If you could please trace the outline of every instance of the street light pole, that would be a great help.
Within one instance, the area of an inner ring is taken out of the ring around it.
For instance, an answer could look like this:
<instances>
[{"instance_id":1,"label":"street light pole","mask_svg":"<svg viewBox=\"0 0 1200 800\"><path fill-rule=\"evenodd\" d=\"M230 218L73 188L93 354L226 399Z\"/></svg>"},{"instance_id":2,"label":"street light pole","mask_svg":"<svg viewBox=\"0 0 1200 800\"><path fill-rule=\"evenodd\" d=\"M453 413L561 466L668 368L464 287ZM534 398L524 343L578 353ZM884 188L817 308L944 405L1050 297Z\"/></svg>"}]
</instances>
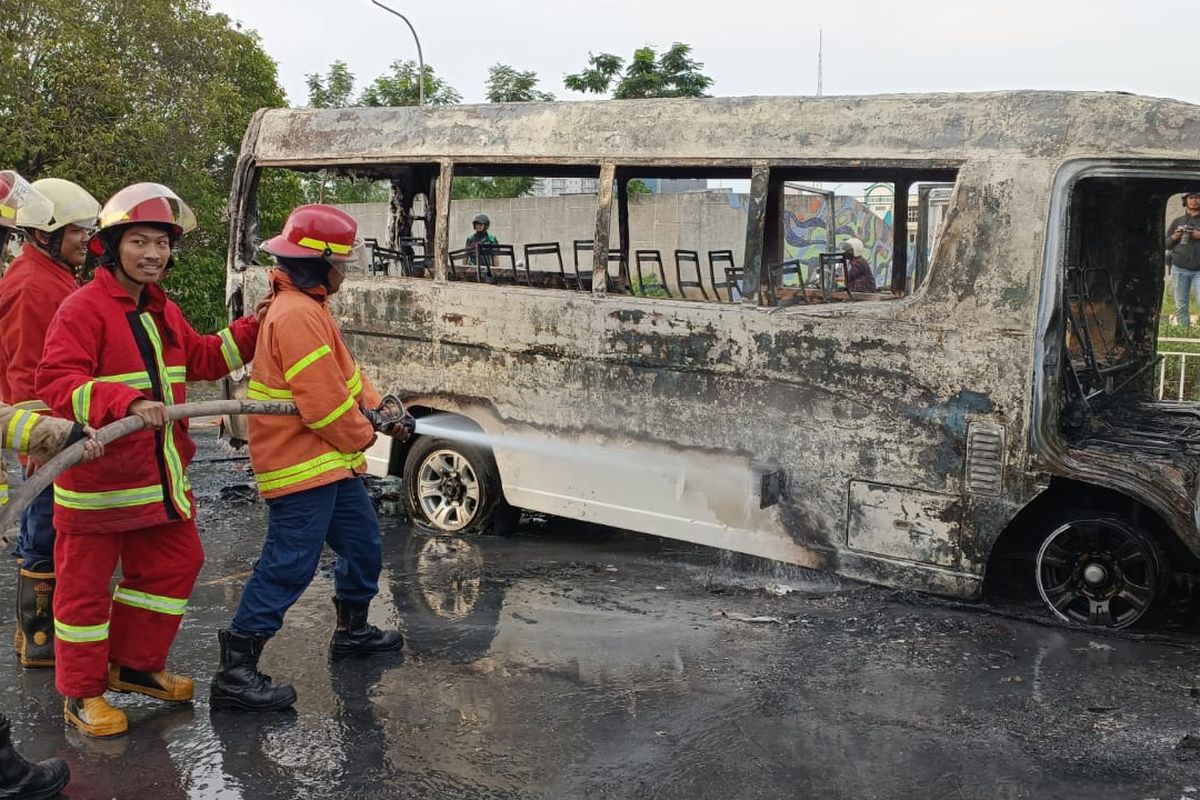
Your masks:
<instances>
[{"instance_id":1,"label":"street light pole","mask_svg":"<svg viewBox=\"0 0 1200 800\"><path fill-rule=\"evenodd\" d=\"M418 67L419 71L418 75L419 105L424 106L424 79L423 58L420 41L414 28L411 23L404 15L382 3L377 0L372 0L373 4L385 10L404 21L411 31L416 43L418 59Z\"/></svg>"}]
</instances>

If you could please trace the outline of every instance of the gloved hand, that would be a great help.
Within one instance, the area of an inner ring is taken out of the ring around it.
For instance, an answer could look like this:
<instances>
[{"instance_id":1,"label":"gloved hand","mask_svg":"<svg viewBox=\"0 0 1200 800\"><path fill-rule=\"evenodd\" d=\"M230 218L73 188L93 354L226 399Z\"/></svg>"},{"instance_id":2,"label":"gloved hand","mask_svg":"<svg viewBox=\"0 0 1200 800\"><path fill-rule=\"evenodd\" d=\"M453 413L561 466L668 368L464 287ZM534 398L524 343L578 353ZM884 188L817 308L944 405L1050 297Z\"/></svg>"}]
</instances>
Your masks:
<instances>
[{"instance_id":1,"label":"gloved hand","mask_svg":"<svg viewBox=\"0 0 1200 800\"><path fill-rule=\"evenodd\" d=\"M392 395L384 396L382 404L375 409L361 408L362 412L371 424L375 431L394 437L402 441L408 439L413 433L415 429L415 420L404 408L402 403Z\"/></svg>"}]
</instances>

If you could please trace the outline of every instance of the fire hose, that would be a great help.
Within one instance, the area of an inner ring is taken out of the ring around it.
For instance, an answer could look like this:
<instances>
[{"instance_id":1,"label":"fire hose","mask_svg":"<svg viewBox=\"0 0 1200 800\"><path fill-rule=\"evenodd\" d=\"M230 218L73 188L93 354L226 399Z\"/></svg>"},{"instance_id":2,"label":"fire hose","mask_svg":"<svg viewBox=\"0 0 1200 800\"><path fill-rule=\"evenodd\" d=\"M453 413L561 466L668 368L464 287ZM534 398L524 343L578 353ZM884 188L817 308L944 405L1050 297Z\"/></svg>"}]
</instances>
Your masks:
<instances>
[{"instance_id":1,"label":"fire hose","mask_svg":"<svg viewBox=\"0 0 1200 800\"><path fill-rule=\"evenodd\" d=\"M67 448L41 466L11 493L9 504L0 507L0 532L20 520L21 515L34 499L68 469L80 463L84 453L85 439ZM223 400L186 403L167 407L167 417L173 421L187 418L249 414L287 415L298 413L294 403L247 400ZM106 445L144 428L145 422L137 415L131 415L98 429L96 436L99 441Z\"/></svg>"}]
</instances>

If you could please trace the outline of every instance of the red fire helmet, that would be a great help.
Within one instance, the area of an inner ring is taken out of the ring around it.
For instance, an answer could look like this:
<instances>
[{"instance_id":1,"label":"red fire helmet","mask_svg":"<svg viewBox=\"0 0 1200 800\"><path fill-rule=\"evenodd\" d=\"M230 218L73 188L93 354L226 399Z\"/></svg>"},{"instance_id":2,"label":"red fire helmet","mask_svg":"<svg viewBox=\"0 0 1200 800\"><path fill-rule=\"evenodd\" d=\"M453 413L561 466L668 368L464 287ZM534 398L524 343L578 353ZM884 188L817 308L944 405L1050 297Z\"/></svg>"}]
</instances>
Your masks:
<instances>
[{"instance_id":1,"label":"red fire helmet","mask_svg":"<svg viewBox=\"0 0 1200 800\"><path fill-rule=\"evenodd\" d=\"M197 224L194 212L168 187L155 183L137 183L126 187L115 194L101 207L97 229L101 231L131 224L146 223L164 224L170 226L177 237L195 228ZM102 255L104 246L100 236L94 236L88 245L95 255Z\"/></svg>"},{"instance_id":2,"label":"red fire helmet","mask_svg":"<svg viewBox=\"0 0 1200 800\"><path fill-rule=\"evenodd\" d=\"M261 248L275 257L308 258L324 258L329 261L342 263L356 261L361 242L357 237L357 223L353 217L341 210L332 206L320 204L310 204L297 207L289 216L281 234L265 242Z\"/></svg>"}]
</instances>

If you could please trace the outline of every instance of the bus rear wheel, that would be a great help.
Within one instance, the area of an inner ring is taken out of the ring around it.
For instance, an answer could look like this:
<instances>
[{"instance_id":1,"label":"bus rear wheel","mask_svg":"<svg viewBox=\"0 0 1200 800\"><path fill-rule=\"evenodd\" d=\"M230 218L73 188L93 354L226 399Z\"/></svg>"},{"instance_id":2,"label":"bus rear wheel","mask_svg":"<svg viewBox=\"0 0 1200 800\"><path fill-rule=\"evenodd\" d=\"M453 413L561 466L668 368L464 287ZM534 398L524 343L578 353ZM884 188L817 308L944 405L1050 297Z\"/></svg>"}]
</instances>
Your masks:
<instances>
[{"instance_id":1,"label":"bus rear wheel","mask_svg":"<svg viewBox=\"0 0 1200 800\"><path fill-rule=\"evenodd\" d=\"M498 470L490 452L477 447L434 437L420 437L414 442L406 457L403 476L406 504L411 519L420 526L438 533L467 534L507 533L515 523L518 512L505 502Z\"/></svg>"},{"instance_id":2,"label":"bus rear wheel","mask_svg":"<svg viewBox=\"0 0 1200 800\"><path fill-rule=\"evenodd\" d=\"M1036 557L1035 573L1038 592L1052 614L1065 622L1093 627L1115 629L1128 627L1148 618L1160 597L1165 581L1165 558L1153 538L1130 521L1119 516L1081 511L1063 517L1043 540Z\"/></svg>"}]
</instances>

